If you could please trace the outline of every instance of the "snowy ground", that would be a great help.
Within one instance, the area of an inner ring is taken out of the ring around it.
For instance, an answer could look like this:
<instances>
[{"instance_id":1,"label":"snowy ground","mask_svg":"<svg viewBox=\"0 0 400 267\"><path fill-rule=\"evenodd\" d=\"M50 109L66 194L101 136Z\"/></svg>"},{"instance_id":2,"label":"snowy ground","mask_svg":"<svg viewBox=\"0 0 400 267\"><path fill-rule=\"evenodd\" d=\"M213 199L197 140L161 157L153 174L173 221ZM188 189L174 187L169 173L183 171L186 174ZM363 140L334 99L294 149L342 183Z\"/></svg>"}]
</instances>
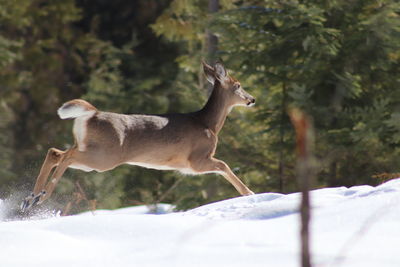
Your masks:
<instances>
[{"instance_id":1,"label":"snowy ground","mask_svg":"<svg viewBox=\"0 0 400 267\"><path fill-rule=\"evenodd\" d=\"M0 201L0 266L39 266L43 267L52 266L162 266L181 267L196 266L239 266L299 266L299 242L298 238L299 224L298 204L299 194L286 195L271 193L265 193L252 196L235 198L203 206L186 212L157 215L146 214L147 210L143 207L126 208L114 211L100 211L67 217L54 217L37 220L1 222L5 206ZM364 186L319 189L312 192L312 243L313 261L315 266L363 266L400 266L400 178L376 187ZM160 209L167 210L169 206L165 205Z\"/></svg>"}]
</instances>

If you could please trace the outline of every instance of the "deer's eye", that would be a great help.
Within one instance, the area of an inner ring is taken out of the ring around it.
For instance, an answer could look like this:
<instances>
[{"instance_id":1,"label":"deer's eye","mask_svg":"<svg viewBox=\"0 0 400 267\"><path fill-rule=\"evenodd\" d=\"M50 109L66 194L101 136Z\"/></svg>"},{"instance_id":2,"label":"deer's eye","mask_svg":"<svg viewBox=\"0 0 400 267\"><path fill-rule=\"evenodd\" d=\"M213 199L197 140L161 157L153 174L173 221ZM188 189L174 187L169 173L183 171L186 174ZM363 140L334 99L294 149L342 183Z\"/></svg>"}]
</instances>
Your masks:
<instances>
[{"instance_id":1,"label":"deer's eye","mask_svg":"<svg viewBox=\"0 0 400 267\"><path fill-rule=\"evenodd\" d=\"M240 88L240 84L236 83L235 85L234 83L234 90L238 90Z\"/></svg>"}]
</instances>

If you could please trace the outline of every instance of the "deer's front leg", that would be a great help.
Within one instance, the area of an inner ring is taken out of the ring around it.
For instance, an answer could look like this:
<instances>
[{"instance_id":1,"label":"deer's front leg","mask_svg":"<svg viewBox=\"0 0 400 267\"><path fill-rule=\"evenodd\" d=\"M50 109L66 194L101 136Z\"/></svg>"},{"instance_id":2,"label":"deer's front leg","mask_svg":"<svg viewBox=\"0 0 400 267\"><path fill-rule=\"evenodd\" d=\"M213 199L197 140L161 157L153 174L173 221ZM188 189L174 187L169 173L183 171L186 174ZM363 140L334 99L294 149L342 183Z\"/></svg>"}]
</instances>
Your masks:
<instances>
[{"instance_id":1,"label":"deer's front leg","mask_svg":"<svg viewBox=\"0 0 400 267\"><path fill-rule=\"evenodd\" d=\"M234 174L228 165L224 162L223 161L214 159L215 165L215 166L219 171L219 173L223 175L225 179L227 179L236 189L240 194L244 196L249 195L253 195L254 193Z\"/></svg>"},{"instance_id":2,"label":"deer's front leg","mask_svg":"<svg viewBox=\"0 0 400 267\"><path fill-rule=\"evenodd\" d=\"M192 162L192 166L194 170L199 172L202 173L208 173L212 172L214 173L218 173L224 176L224 178L230 182L241 195L251 195L255 194L234 174L226 163L220 160L213 158L209 158L209 159L197 162Z\"/></svg>"},{"instance_id":3,"label":"deer's front leg","mask_svg":"<svg viewBox=\"0 0 400 267\"><path fill-rule=\"evenodd\" d=\"M47 182L49 176L53 168L57 166L60 162L65 152L54 148L50 148L47 153L46 157L36 181L33 192L29 196L25 198L21 205L21 209L24 211L30 208L41 200L46 194L44 189Z\"/></svg>"}]
</instances>

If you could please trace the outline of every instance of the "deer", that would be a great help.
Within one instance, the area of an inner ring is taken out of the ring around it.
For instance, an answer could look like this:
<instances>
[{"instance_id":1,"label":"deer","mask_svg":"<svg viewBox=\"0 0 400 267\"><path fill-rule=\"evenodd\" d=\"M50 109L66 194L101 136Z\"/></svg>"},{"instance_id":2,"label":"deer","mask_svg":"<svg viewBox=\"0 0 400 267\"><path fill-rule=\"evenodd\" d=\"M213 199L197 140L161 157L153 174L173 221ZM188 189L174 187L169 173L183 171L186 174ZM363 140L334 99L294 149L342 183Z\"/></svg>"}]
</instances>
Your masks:
<instances>
[{"instance_id":1,"label":"deer","mask_svg":"<svg viewBox=\"0 0 400 267\"><path fill-rule=\"evenodd\" d=\"M229 75L222 62L217 61L213 67L202 61L203 69L206 79L213 87L211 94L203 108L195 112L157 115L135 114L123 114L101 111L85 100L79 99L69 100L56 111L61 119L74 119L73 126L74 145L64 151L54 148L50 148L41 167L34 186L33 192L24 199L21 205L22 211L26 211L35 205L41 204L51 196L57 184L67 168L77 169L87 172L93 171L102 172L111 170L123 164L135 165L147 168L162 170L175 170L187 175L194 175L214 173L222 175L242 196L254 194L233 172L225 162L214 157L218 141L218 136L231 109L236 106L244 106L249 107L255 105L255 98L244 90L239 81Z\"/></svg>"}]
</instances>

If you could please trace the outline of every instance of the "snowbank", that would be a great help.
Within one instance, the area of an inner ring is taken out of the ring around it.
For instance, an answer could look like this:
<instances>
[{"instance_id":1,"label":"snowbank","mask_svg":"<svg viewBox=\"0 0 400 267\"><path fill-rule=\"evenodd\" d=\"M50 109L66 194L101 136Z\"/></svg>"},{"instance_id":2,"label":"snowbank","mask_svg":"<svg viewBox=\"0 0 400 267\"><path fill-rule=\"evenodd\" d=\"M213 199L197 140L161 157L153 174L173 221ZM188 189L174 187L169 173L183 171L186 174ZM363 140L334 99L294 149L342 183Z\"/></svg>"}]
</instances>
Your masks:
<instances>
[{"instance_id":1,"label":"snowbank","mask_svg":"<svg viewBox=\"0 0 400 267\"><path fill-rule=\"evenodd\" d=\"M149 210L143 207L126 208L114 211L98 211L70 217L55 217L39 220L0 222L0 266L118 266L249 266L298 266L299 252L298 238L299 222L298 206L300 194L287 194L265 193L246 197L240 197L206 205L186 212L165 214L172 208L168 205L160 206L162 215L147 214ZM320 266L400 266L400 255L398 246L400 239L400 178L376 187L366 186L329 188L312 191L312 249L314 264Z\"/></svg>"}]
</instances>

